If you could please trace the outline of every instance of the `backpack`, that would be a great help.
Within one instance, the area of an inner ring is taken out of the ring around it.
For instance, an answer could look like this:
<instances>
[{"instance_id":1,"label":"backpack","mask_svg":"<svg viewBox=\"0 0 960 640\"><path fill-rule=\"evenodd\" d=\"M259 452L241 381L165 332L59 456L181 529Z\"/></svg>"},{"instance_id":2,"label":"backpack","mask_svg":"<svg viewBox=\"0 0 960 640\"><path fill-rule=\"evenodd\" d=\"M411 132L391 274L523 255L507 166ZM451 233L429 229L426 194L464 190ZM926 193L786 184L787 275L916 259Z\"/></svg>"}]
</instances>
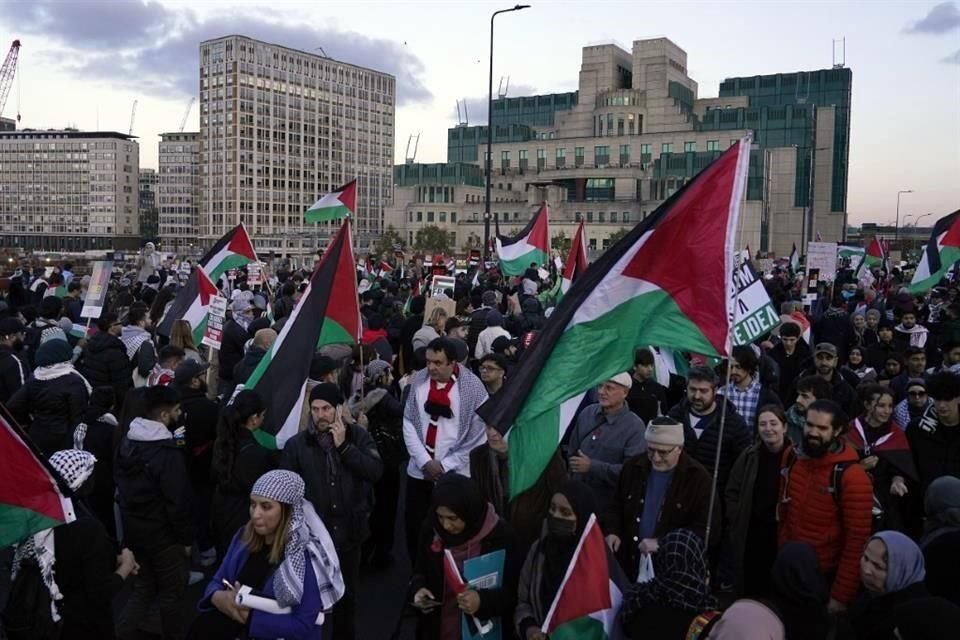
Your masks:
<instances>
[{"instance_id":1,"label":"backpack","mask_svg":"<svg viewBox=\"0 0 960 640\"><path fill-rule=\"evenodd\" d=\"M830 484L827 490L832 496L837 506L841 506L842 488L842 480L843 474L848 467L857 463L853 461L843 461L835 464L832 469ZM793 465L797 459L796 448L791 448L789 452L789 456L783 468L782 473L788 478ZM783 499L785 496L786 488L785 486Z\"/></svg>"},{"instance_id":2,"label":"backpack","mask_svg":"<svg viewBox=\"0 0 960 640\"><path fill-rule=\"evenodd\" d=\"M61 637L63 625L62 620L54 623L51 612L51 598L43 579L38 565L35 560L24 560L11 586L8 600L2 614L3 627L9 640L57 640Z\"/></svg>"}]
</instances>

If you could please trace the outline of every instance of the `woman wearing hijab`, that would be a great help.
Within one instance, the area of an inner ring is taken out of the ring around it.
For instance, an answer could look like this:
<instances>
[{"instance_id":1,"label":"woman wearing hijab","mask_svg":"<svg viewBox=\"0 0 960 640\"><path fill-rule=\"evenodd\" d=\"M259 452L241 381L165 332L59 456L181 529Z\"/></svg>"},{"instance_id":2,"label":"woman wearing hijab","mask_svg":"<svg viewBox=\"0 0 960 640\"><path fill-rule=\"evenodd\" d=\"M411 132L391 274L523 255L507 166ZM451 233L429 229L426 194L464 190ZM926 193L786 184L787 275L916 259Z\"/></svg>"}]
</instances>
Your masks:
<instances>
[{"instance_id":1,"label":"woman wearing hijab","mask_svg":"<svg viewBox=\"0 0 960 640\"><path fill-rule=\"evenodd\" d=\"M952 476L943 476L933 481L928 488L925 497L925 509L926 515L925 532L919 543L924 556L927 570L926 583L931 594L947 598L960 606L960 582L957 578L956 568L960 565L960 478Z\"/></svg>"},{"instance_id":2,"label":"woman wearing hijab","mask_svg":"<svg viewBox=\"0 0 960 640\"><path fill-rule=\"evenodd\" d=\"M867 365L865 358L865 348L861 346L854 346L849 349L847 357L847 363L841 368L841 372L848 372L856 376L859 382L871 382L875 381L877 377L877 373L875 369Z\"/></svg>"},{"instance_id":3,"label":"woman wearing hijab","mask_svg":"<svg viewBox=\"0 0 960 640\"><path fill-rule=\"evenodd\" d=\"M890 529L906 531L906 497L909 491L908 487L917 480L917 472L905 432L893 422L894 394L889 388L877 383L863 384L858 390L863 408L863 414L852 421L846 435L848 442L858 453L861 465L872 478L874 490L873 525L874 531Z\"/></svg>"},{"instance_id":4,"label":"woman wearing hijab","mask_svg":"<svg viewBox=\"0 0 960 640\"><path fill-rule=\"evenodd\" d=\"M751 640L784 640L785 636L784 625L775 613L769 607L758 601L749 599L741 599L733 603L722 615L713 626L708 636L708 640L743 640L747 637Z\"/></svg>"},{"instance_id":5,"label":"woman wearing hijab","mask_svg":"<svg viewBox=\"0 0 960 640\"><path fill-rule=\"evenodd\" d=\"M130 575L136 574L139 568L131 551L125 548L118 557L110 536L100 521L86 509L81 500L92 488L90 480L95 468L96 458L88 452L71 449L55 452L48 460L74 494L76 521L36 533L16 548L12 573L13 587L4 615L5 629L10 640L42 638L38 625L44 620L62 623L61 637L67 640L95 640L114 637L112 601ZM51 608L49 612L36 611L36 602L26 593L18 593L18 572L39 571L41 579L49 594Z\"/></svg>"},{"instance_id":6,"label":"woman wearing hijab","mask_svg":"<svg viewBox=\"0 0 960 640\"><path fill-rule=\"evenodd\" d=\"M191 629L190 637L205 640L233 640L244 631L249 638L298 640L305 639L320 640L324 613L329 612L344 592L344 584L333 542L311 503L304 498L305 483L298 474L287 470L272 470L257 479L250 494L250 521L233 539L220 567L207 586L198 607L201 612ZM242 599L251 594L262 597L263 604Z\"/></svg>"},{"instance_id":7,"label":"woman wearing hijab","mask_svg":"<svg viewBox=\"0 0 960 640\"><path fill-rule=\"evenodd\" d=\"M723 560L733 572L733 594L758 597L768 595L770 582L770 568L777 554L777 530L776 511L779 483L784 449L791 446L787 437L787 419L780 405L765 405L758 410L757 417L759 441L745 450L734 463L725 491L726 512L730 522L728 543L723 548L730 554Z\"/></svg>"},{"instance_id":8,"label":"woman wearing hijab","mask_svg":"<svg viewBox=\"0 0 960 640\"><path fill-rule=\"evenodd\" d=\"M785 543L773 564L771 580L772 584L771 597L784 623L787 640L803 640L827 637L830 625L827 609L829 597L829 586L819 568L819 561L814 547L810 544L794 541Z\"/></svg>"},{"instance_id":9,"label":"woman wearing hijab","mask_svg":"<svg viewBox=\"0 0 960 640\"><path fill-rule=\"evenodd\" d=\"M635 584L624 594L620 617L625 630L630 637L675 640L698 637L707 630L717 614L717 604L707 583L706 549L702 539L689 529L677 529L660 538L659 548L653 555L654 578L647 582Z\"/></svg>"},{"instance_id":10,"label":"woman wearing hijab","mask_svg":"<svg viewBox=\"0 0 960 640\"><path fill-rule=\"evenodd\" d=\"M546 636L540 630L573 557L574 552L591 514L595 513L596 508L592 490L581 482L566 479L552 497L547 517L543 523L542 533L538 541L533 544L528 553L520 575L514 621L519 640L545 640ZM624 592L626 579L615 559L608 549L607 563L612 578Z\"/></svg>"},{"instance_id":11,"label":"woman wearing hijab","mask_svg":"<svg viewBox=\"0 0 960 640\"><path fill-rule=\"evenodd\" d=\"M514 605L515 593L522 557L516 547L515 536L489 503L484 500L476 483L467 477L451 472L442 476L434 487L429 515L420 537L411 588L414 593L412 605L423 613L418 624L417 637L426 640L461 640L463 613L482 621L498 618L508 621ZM457 596L446 579L443 565L445 552L449 550L462 577L465 562L501 550L505 551L500 587L489 589L468 589Z\"/></svg>"},{"instance_id":12,"label":"woman wearing hijab","mask_svg":"<svg viewBox=\"0 0 960 640\"><path fill-rule=\"evenodd\" d=\"M861 582L865 590L851 608L848 620L849 628L840 630L839 637L860 640L892 640L896 622L894 614L896 607L911 600L929 596L925 583L925 565L921 550L909 537L897 531L880 531L868 541L861 558L860 566Z\"/></svg>"}]
</instances>

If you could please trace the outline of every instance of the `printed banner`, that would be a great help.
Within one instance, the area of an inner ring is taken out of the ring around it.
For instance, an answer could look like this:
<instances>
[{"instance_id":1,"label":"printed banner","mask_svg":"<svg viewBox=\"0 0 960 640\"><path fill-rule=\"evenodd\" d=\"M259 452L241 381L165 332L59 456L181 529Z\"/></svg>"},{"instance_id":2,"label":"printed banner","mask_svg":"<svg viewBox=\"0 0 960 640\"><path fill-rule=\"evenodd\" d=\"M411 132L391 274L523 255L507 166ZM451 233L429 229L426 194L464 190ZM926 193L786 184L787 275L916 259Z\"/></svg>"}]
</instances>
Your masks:
<instances>
[{"instance_id":1,"label":"printed banner","mask_svg":"<svg viewBox=\"0 0 960 640\"><path fill-rule=\"evenodd\" d=\"M93 263L90 282L87 291L81 313L81 317L92 319L98 319L102 313L106 299L113 266L113 261L98 261Z\"/></svg>"},{"instance_id":2,"label":"printed banner","mask_svg":"<svg viewBox=\"0 0 960 640\"><path fill-rule=\"evenodd\" d=\"M775 328L780 322L779 316L762 282L759 278L748 259L734 273L734 279L737 289L736 309L734 331L734 345L740 345L749 344L754 340Z\"/></svg>"},{"instance_id":3,"label":"printed banner","mask_svg":"<svg viewBox=\"0 0 960 640\"><path fill-rule=\"evenodd\" d=\"M213 349L220 349L222 342L223 327L225 322L227 303L227 299L222 296L215 296L210 299L206 329L202 341L203 344L207 345Z\"/></svg>"}]
</instances>

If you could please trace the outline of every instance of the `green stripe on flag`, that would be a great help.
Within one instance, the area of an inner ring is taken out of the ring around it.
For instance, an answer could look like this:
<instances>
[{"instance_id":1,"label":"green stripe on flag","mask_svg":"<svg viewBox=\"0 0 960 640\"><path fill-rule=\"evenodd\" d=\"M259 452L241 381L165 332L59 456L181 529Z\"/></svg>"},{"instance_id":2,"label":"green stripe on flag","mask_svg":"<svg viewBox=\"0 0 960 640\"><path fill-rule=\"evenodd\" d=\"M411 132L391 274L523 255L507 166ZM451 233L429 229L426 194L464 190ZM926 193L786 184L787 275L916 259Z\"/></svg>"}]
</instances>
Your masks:
<instances>
[{"instance_id":1,"label":"green stripe on flag","mask_svg":"<svg viewBox=\"0 0 960 640\"><path fill-rule=\"evenodd\" d=\"M326 345L339 344L351 344L357 341L357 336L350 336L348 332L338 323L328 316L324 320L317 346L319 348Z\"/></svg>"},{"instance_id":2,"label":"green stripe on flag","mask_svg":"<svg viewBox=\"0 0 960 640\"><path fill-rule=\"evenodd\" d=\"M350 215L350 210L345 206L342 205L334 207L328 207L320 209L307 210L305 214L305 222L318 222L334 220Z\"/></svg>"},{"instance_id":3,"label":"green stripe on flag","mask_svg":"<svg viewBox=\"0 0 960 640\"><path fill-rule=\"evenodd\" d=\"M602 621L588 616L585 616L566 623L556 628L549 636L551 640L607 640L608 636L604 628Z\"/></svg>"},{"instance_id":4,"label":"green stripe on flag","mask_svg":"<svg viewBox=\"0 0 960 640\"><path fill-rule=\"evenodd\" d=\"M530 267L531 263L535 263L539 265L545 264L547 260L547 255L542 251L538 249L534 249L512 260L500 260L502 274L510 276L523 275Z\"/></svg>"},{"instance_id":5,"label":"green stripe on flag","mask_svg":"<svg viewBox=\"0 0 960 640\"><path fill-rule=\"evenodd\" d=\"M691 352L716 355L714 347L696 326L686 317L666 291L658 289L631 298L596 319L575 325L566 330L555 346L537 378L527 400L508 435L511 452L511 496L517 495L535 483L553 455L559 442L560 405L566 400L589 389L616 374L633 368L634 346L642 344L684 344ZM594 354L601 357L584 358L584 354Z\"/></svg>"},{"instance_id":6,"label":"green stripe on flag","mask_svg":"<svg viewBox=\"0 0 960 640\"><path fill-rule=\"evenodd\" d=\"M207 272L209 277L215 284L220 276L231 269L239 269L250 263L250 258L241 254L231 253L211 269L213 270Z\"/></svg>"},{"instance_id":7,"label":"green stripe on flag","mask_svg":"<svg viewBox=\"0 0 960 640\"><path fill-rule=\"evenodd\" d=\"M194 344L198 347L202 342L204 336L208 318L208 314L204 314L202 321L192 330Z\"/></svg>"},{"instance_id":8,"label":"green stripe on flag","mask_svg":"<svg viewBox=\"0 0 960 640\"><path fill-rule=\"evenodd\" d=\"M63 522L48 517L30 509L10 504L0 504L0 548L19 543L34 533L63 524Z\"/></svg>"},{"instance_id":9,"label":"green stripe on flag","mask_svg":"<svg viewBox=\"0 0 960 640\"><path fill-rule=\"evenodd\" d=\"M960 247L944 246L940 252L940 261L941 267L937 272L922 280L910 283L908 290L911 294L918 294L923 293L938 285L940 281L960 259Z\"/></svg>"}]
</instances>

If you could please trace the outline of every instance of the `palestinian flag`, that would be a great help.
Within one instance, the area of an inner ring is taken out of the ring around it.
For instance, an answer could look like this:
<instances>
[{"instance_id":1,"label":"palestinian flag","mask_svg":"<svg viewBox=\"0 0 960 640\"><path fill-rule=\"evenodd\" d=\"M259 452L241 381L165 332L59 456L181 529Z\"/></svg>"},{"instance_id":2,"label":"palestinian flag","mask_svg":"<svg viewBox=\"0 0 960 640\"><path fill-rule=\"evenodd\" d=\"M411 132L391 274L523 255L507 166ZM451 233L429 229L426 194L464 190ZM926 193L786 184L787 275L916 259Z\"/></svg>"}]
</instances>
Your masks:
<instances>
[{"instance_id":1,"label":"palestinian flag","mask_svg":"<svg viewBox=\"0 0 960 640\"><path fill-rule=\"evenodd\" d=\"M586 269L588 265L586 250L586 246L584 222L581 220L580 224L572 242L569 254L565 263L562 275L561 292L566 293L570 288L574 280L582 274Z\"/></svg>"},{"instance_id":2,"label":"palestinian flag","mask_svg":"<svg viewBox=\"0 0 960 640\"><path fill-rule=\"evenodd\" d=\"M862 419L856 418L846 433L846 437L849 443L864 457L875 455L885 460L895 468L895 475L901 475L910 480L916 482L919 477L905 432L905 427L897 425L892 422L888 425L888 432L875 440L872 444L867 444L866 431L871 428L863 423Z\"/></svg>"},{"instance_id":3,"label":"palestinian flag","mask_svg":"<svg viewBox=\"0 0 960 640\"><path fill-rule=\"evenodd\" d=\"M305 212L305 222L317 222L333 220L352 215L356 210L356 200L357 182L353 180L334 191L323 196Z\"/></svg>"},{"instance_id":4,"label":"palestinian flag","mask_svg":"<svg viewBox=\"0 0 960 640\"><path fill-rule=\"evenodd\" d=\"M799 269L799 253L797 249L796 244L794 242L792 249L788 262L791 273L797 273Z\"/></svg>"},{"instance_id":5,"label":"palestinian flag","mask_svg":"<svg viewBox=\"0 0 960 640\"><path fill-rule=\"evenodd\" d=\"M864 268L870 270L874 267L883 267L885 264L885 253L883 245L875 235L865 252L864 257L857 269L858 274Z\"/></svg>"},{"instance_id":6,"label":"palestinian flag","mask_svg":"<svg viewBox=\"0 0 960 640\"><path fill-rule=\"evenodd\" d=\"M485 423L509 434L511 498L533 485L547 465L586 392L612 376L632 369L635 347L649 344L716 357L730 353L733 292L734 236L744 191L750 147L748 138L732 146L606 252L576 281L560 302L532 347L524 351L509 385L477 410Z\"/></svg>"},{"instance_id":7,"label":"palestinian flag","mask_svg":"<svg viewBox=\"0 0 960 640\"><path fill-rule=\"evenodd\" d=\"M199 263L212 281L216 282L223 274L232 269L238 269L252 262L257 262L257 256L251 240L242 223L235 227L221 238L201 259Z\"/></svg>"},{"instance_id":8,"label":"palestinian flag","mask_svg":"<svg viewBox=\"0 0 960 640\"><path fill-rule=\"evenodd\" d=\"M265 424L254 435L261 444L269 448L282 448L285 442L299 431L312 356L320 347L331 344L352 344L358 341L360 330L360 320L355 263L352 251L350 223L346 220L321 259L304 294L285 323L279 335L248 380L245 387L257 390L267 405Z\"/></svg>"},{"instance_id":9,"label":"palestinian flag","mask_svg":"<svg viewBox=\"0 0 960 640\"><path fill-rule=\"evenodd\" d=\"M501 271L506 276L512 276L523 275L533 262L539 265L547 263L550 253L549 215L547 205L544 203L539 210L517 237L513 238L497 235L496 240L496 249L501 265Z\"/></svg>"},{"instance_id":10,"label":"palestinian flag","mask_svg":"<svg viewBox=\"0 0 960 640\"><path fill-rule=\"evenodd\" d=\"M595 514L591 514L577 547L544 621L542 631L553 640L604 640L624 637L617 619L622 599L622 593L610 574L606 544Z\"/></svg>"},{"instance_id":11,"label":"palestinian flag","mask_svg":"<svg viewBox=\"0 0 960 640\"><path fill-rule=\"evenodd\" d=\"M180 319L187 320L190 324L194 341L197 346L201 343L206 327L210 300L219 294L217 287L202 268L194 268L186 283L164 314L158 326L157 330L160 335L171 336L174 321Z\"/></svg>"},{"instance_id":12,"label":"palestinian flag","mask_svg":"<svg viewBox=\"0 0 960 640\"><path fill-rule=\"evenodd\" d=\"M74 521L75 515L71 500L60 489L56 475L20 429L4 410L0 415L0 459L4 460L0 468L0 549L19 543L37 532Z\"/></svg>"},{"instance_id":13,"label":"palestinian flag","mask_svg":"<svg viewBox=\"0 0 960 640\"><path fill-rule=\"evenodd\" d=\"M910 293L915 294L922 293L937 285L950 269L960 258L960 209L936 221L929 241L924 248L909 288Z\"/></svg>"}]
</instances>

